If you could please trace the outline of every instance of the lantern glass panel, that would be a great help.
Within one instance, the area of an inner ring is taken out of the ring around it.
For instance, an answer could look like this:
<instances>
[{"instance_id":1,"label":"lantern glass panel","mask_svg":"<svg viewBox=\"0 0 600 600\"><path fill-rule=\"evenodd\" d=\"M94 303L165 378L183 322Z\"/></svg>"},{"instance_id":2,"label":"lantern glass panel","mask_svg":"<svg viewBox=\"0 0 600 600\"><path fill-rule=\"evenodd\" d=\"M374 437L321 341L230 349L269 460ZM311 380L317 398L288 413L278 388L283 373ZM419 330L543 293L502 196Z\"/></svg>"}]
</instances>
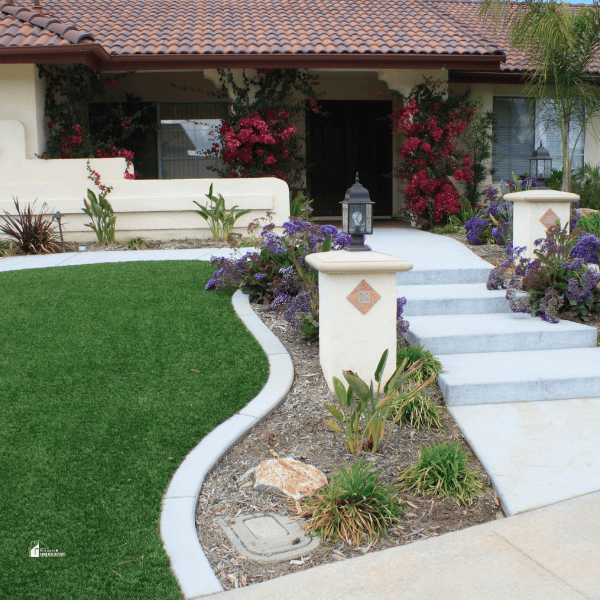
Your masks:
<instances>
[{"instance_id":1,"label":"lantern glass panel","mask_svg":"<svg viewBox=\"0 0 600 600\"><path fill-rule=\"evenodd\" d=\"M349 228L348 230L349 225L348 218L348 205L345 201L342 204L342 231L345 233L349 233Z\"/></svg>"},{"instance_id":2,"label":"lantern glass panel","mask_svg":"<svg viewBox=\"0 0 600 600\"><path fill-rule=\"evenodd\" d=\"M366 226L365 233L368 234L372 234L373 232L372 219L372 204L368 204L365 206L366 210Z\"/></svg>"},{"instance_id":3,"label":"lantern glass panel","mask_svg":"<svg viewBox=\"0 0 600 600\"><path fill-rule=\"evenodd\" d=\"M350 209L350 227L349 234L366 234L366 227L367 213L365 204L353 204Z\"/></svg>"}]
</instances>

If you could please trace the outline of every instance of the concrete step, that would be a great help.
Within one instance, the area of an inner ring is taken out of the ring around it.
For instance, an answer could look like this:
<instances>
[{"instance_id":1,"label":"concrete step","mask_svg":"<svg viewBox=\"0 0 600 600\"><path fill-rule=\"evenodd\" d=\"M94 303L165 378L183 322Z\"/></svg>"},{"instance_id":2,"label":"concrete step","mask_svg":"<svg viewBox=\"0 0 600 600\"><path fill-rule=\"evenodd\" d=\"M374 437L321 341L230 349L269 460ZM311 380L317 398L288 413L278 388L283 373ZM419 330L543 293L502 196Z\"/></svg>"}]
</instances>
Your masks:
<instances>
[{"instance_id":1,"label":"concrete step","mask_svg":"<svg viewBox=\"0 0 600 600\"><path fill-rule=\"evenodd\" d=\"M492 352L480 354L459 354L439 356L444 371L438 378L439 385L448 406L452 406L552 400L596 397L600 397L600 347L504 352Z\"/></svg>"},{"instance_id":2,"label":"concrete step","mask_svg":"<svg viewBox=\"0 0 600 600\"><path fill-rule=\"evenodd\" d=\"M410 328L405 337L410 345L422 345L436 355L523 351L570 348L592 348L596 346L597 334L596 328L564 320L553 324L527 314L503 313L505 314L484 314L413 316L409 320Z\"/></svg>"},{"instance_id":3,"label":"concrete step","mask_svg":"<svg viewBox=\"0 0 600 600\"><path fill-rule=\"evenodd\" d=\"M487 290L484 283L472 283L469 284L415 285L406 285L398 286L397 291L398 297L405 297L407 301L404 310L404 316L424 316L458 314L485 314L510 312L508 302L505 298L505 290Z\"/></svg>"},{"instance_id":4,"label":"concrete step","mask_svg":"<svg viewBox=\"0 0 600 600\"><path fill-rule=\"evenodd\" d=\"M413 269L409 271L397 273L397 282L398 286L413 285L463 284L479 283L483 283L487 282L489 273L493 267L488 263L480 259L477 263L472 263L462 266L458 266L456 262L452 261L444 263L440 258L433 259L424 263L426 265L435 264L436 268L430 268L426 266L421 267L420 262L414 263Z\"/></svg>"}]
</instances>

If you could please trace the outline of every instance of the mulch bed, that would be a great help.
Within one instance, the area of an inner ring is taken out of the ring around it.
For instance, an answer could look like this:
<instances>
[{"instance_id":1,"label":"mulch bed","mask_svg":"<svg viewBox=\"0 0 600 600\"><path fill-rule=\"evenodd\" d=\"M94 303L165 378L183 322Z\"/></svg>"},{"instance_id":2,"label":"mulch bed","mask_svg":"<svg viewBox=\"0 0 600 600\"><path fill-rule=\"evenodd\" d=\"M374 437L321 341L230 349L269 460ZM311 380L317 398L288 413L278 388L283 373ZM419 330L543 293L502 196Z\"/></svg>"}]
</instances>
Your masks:
<instances>
[{"instance_id":1,"label":"mulch bed","mask_svg":"<svg viewBox=\"0 0 600 600\"><path fill-rule=\"evenodd\" d=\"M440 535L503 517L497 496L491 489L471 505L462 506L451 500L443 501L402 492L398 495L405 501L406 511L397 525L390 529L389 535L370 545L366 540L357 548L341 542L324 544L313 554L302 559L271 564L256 563L238 554L220 528L218 520L260 512L272 512L297 517L297 504L273 493L259 492L252 488L252 477L244 477L245 473L263 461L277 457L291 457L313 465L330 477L335 467L351 465L357 458L347 454L343 445L323 424L329 415L323 407L324 402L336 403L322 376L318 356L318 344L305 342L282 318L263 306L253 305L256 312L290 352L295 367L295 380L291 390L277 411L261 423L223 457L207 478L200 493L196 521L199 539L213 569L225 589L256 583L319 565L346 559ZM431 386L428 394L442 406L444 430L416 431L408 426L396 429L389 442L385 454L366 455L366 459L381 469L380 481L393 486L399 474L417 458L421 447L447 441L460 440L463 448L473 456L472 465L484 477L489 487L490 482L482 466L472 454L458 427L444 407L439 388Z\"/></svg>"}]
</instances>

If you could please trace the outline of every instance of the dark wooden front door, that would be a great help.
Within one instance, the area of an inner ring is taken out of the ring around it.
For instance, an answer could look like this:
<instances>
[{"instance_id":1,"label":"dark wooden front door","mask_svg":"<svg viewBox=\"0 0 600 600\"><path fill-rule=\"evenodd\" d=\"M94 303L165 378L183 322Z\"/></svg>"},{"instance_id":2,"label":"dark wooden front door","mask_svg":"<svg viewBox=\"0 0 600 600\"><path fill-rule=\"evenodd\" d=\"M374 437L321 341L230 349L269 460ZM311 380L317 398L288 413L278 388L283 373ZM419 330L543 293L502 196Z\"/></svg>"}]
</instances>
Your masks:
<instances>
[{"instance_id":1,"label":"dark wooden front door","mask_svg":"<svg viewBox=\"0 0 600 600\"><path fill-rule=\"evenodd\" d=\"M374 216L392 216L392 138L390 122L387 117L392 111L391 101L321 101L323 114L307 113L307 180L309 195L313 200L314 216L341 216L340 204L347 189L354 183L357 171L361 183L369 192L374 203Z\"/></svg>"}]
</instances>

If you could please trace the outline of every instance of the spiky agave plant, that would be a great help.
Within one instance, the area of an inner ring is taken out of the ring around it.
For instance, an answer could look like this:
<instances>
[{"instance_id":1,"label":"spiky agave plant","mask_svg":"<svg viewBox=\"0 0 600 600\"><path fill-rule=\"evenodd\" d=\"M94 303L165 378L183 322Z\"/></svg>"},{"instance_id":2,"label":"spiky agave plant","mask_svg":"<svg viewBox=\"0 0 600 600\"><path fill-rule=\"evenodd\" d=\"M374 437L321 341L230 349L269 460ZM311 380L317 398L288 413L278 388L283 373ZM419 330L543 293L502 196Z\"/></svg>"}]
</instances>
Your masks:
<instances>
[{"instance_id":1,"label":"spiky agave plant","mask_svg":"<svg viewBox=\"0 0 600 600\"><path fill-rule=\"evenodd\" d=\"M49 216L48 205L44 203L39 214L34 212L35 201L31 203L22 211L17 198L13 198L17 214L11 215L4 210L5 215L0 217L4 221L0 226L0 231L15 240L18 248L25 254L44 254L60 252L61 249L56 229L57 225Z\"/></svg>"},{"instance_id":2,"label":"spiky agave plant","mask_svg":"<svg viewBox=\"0 0 600 600\"><path fill-rule=\"evenodd\" d=\"M320 535L325 539L333 541L340 539L349 544L359 544L363 536L372 541L387 533L387 527L397 521L404 509L393 488L379 482L380 469L372 470L372 466L359 458L349 470L343 467L338 468L329 483L304 500L301 516L308 519L305 525L307 532L313 535Z\"/></svg>"}]
</instances>

